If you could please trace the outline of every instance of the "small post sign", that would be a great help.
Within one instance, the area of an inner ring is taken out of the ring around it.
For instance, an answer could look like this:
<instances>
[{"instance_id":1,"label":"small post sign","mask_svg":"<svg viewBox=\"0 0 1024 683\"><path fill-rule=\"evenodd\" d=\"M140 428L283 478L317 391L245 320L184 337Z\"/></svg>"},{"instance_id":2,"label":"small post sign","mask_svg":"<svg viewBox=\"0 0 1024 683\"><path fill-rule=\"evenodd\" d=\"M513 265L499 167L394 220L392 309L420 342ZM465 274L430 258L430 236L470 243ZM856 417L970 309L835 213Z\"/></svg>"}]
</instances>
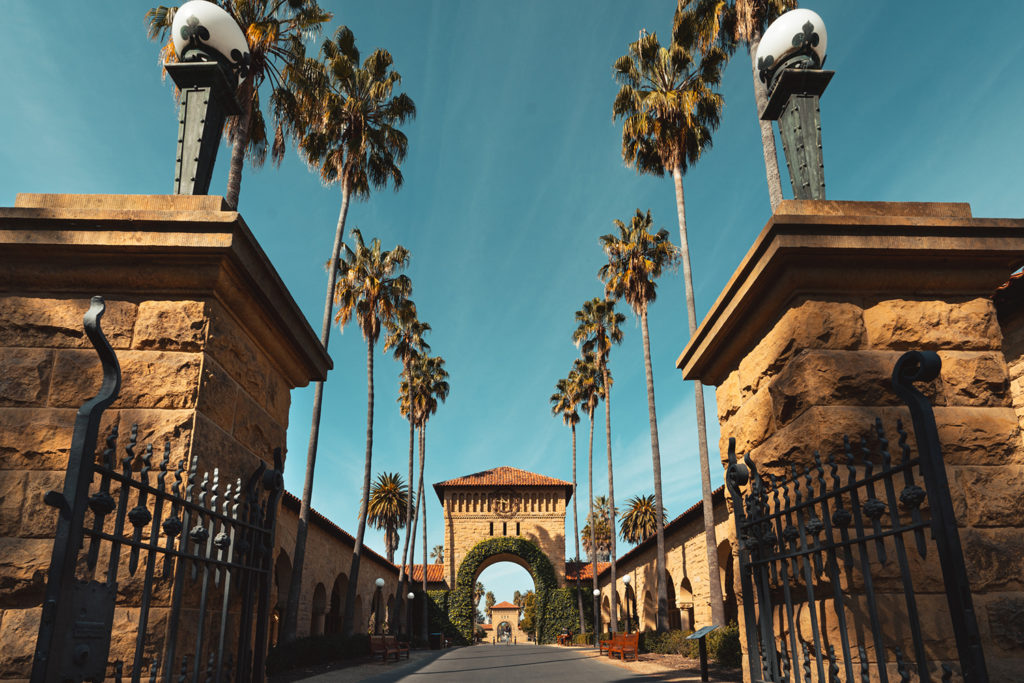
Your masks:
<instances>
[{"instance_id":1,"label":"small post sign","mask_svg":"<svg viewBox=\"0 0 1024 683\"><path fill-rule=\"evenodd\" d=\"M688 640L697 640L698 642L701 673L701 681L705 682L709 681L706 640L706 636L719 627L712 625L702 628L687 637Z\"/></svg>"}]
</instances>

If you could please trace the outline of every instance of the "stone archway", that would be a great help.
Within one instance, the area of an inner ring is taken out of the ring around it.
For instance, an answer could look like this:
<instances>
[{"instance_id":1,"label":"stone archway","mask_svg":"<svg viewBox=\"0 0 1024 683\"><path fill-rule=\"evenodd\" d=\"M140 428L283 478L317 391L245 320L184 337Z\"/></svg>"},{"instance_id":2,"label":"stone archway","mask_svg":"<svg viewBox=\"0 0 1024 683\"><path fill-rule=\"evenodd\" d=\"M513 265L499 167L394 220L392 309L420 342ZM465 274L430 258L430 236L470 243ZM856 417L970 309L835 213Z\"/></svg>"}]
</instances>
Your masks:
<instances>
[{"instance_id":1,"label":"stone archway","mask_svg":"<svg viewBox=\"0 0 1024 683\"><path fill-rule=\"evenodd\" d=\"M537 598L537 625L538 643L543 640L545 615L549 593L558 588L558 579L550 559L537 545L523 538L511 537L498 537L479 542L466 554L459 568L455 585L450 597L449 620L467 642L472 642L473 618L473 587L480 573L490 565L504 561L512 562L526 569L533 579Z\"/></svg>"}]
</instances>

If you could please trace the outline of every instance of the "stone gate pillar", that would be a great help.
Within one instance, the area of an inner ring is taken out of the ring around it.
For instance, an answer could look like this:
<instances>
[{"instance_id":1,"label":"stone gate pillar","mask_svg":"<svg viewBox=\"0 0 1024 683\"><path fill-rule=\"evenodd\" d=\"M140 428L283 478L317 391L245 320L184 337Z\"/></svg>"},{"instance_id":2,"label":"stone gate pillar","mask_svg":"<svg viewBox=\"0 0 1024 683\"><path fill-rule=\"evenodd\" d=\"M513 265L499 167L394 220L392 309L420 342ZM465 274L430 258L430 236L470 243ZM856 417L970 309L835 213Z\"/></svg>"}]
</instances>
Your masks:
<instances>
[{"instance_id":1,"label":"stone gate pillar","mask_svg":"<svg viewBox=\"0 0 1024 683\"><path fill-rule=\"evenodd\" d=\"M991 680L1011 680L1024 666L1024 642L1019 616L1024 613L1024 502L1024 449L1020 429L1024 390L1020 314L1007 311L1002 327L992 295L1024 261L1024 220L972 218L969 205L816 201L784 201L757 239L676 363L685 378L716 386L723 464L730 436L737 439L737 453L749 453L761 471L780 474L792 463L810 463L816 448L825 453L841 445L844 433L855 439L867 434L876 415L893 431L898 417L909 427L909 413L888 386L894 362L907 349L937 350L943 362L941 376L927 390L933 403ZM938 594L918 599L928 627L943 623L945 604L939 586ZM931 631L931 653L956 653L952 634ZM1016 368L1012 384L1008 364Z\"/></svg>"},{"instance_id":2,"label":"stone gate pillar","mask_svg":"<svg viewBox=\"0 0 1024 683\"><path fill-rule=\"evenodd\" d=\"M118 421L122 447L134 422L139 424L139 444L152 442L159 453L164 437L172 438L172 461L198 459L202 471L219 467L224 478L248 475L263 460L269 463L274 447L284 448L291 389L324 377L332 362L240 215L215 196L18 195L14 208L0 208L0 644L0 678L27 677L38 629L40 604L53 542L56 512L42 503L45 491L61 488L77 408L100 386L99 360L83 333L82 318L92 295L105 296L107 308L101 324L118 357L124 378L119 398L105 414L101 437Z\"/></svg>"}]
</instances>

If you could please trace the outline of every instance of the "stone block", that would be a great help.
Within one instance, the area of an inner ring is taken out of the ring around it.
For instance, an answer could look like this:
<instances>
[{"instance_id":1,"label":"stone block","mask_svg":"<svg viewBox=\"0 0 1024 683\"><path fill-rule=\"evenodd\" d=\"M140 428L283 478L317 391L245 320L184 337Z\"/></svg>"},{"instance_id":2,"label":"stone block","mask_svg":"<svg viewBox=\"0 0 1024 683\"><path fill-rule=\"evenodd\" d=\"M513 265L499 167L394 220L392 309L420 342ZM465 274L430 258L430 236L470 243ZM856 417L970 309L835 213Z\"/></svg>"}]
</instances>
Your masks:
<instances>
[{"instance_id":1,"label":"stone block","mask_svg":"<svg viewBox=\"0 0 1024 683\"><path fill-rule=\"evenodd\" d=\"M53 546L53 539L26 539L7 537L0 537L0 607L31 606L41 603Z\"/></svg>"},{"instance_id":2,"label":"stone block","mask_svg":"<svg viewBox=\"0 0 1024 683\"><path fill-rule=\"evenodd\" d=\"M768 388L771 394L775 420L780 427L789 423L809 407L817 405L898 405L901 400L891 391L891 376L892 368L899 356L899 352L884 352L808 349L796 354L771 382ZM930 393L936 394L933 386Z\"/></svg>"},{"instance_id":3,"label":"stone block","mask_svg":"<svg viewBox=\"0 0 1024 683\"><path fill-rule=\"evenodd\" d=\"M234 424L236 408L241 393L240 388L216 360L208 355L204 360L201 381L199 388L197 410L214 422L223 429L230 432Z\"/></svg>"},{"instance_id":4,"label":"stone block","mask_svg":"<svg viewBox=\"0 0 1024 683\"><path fill-rule=\"evenodd\" d=\"M923 301L896 299L880 302L864 310L863 317L869 346L876 349L997 350L1001 348L1002 336L993 302L986 298L979 298L959 303L940 301Z\"/></svg>"},{"instance_id":5,"label":"stone block","mask_svg":"<svg viewBox=\"0 0 1024 683\"><path fill-rule=\"evenodd\" d=\"M212 472L215 467L219 469L222 477L229 478L241 477L244 482L260 464L260 458L224 430L201 414L196 414L192 456L198 458L199 472ZM272 452L265 456L264 462L272 463Z\"/></svg>"},{"instance_id":6,"label":"stone block","mask_svg":"<svg viewBox=\"0 0 1024 683\"><path fill-rule=\"evenodd\" d=\"M772 394L766 388L747 398L722 430L722 442L719 447L723 459L727 458L729 437L735 437L737 453L748 452L762 443L776 431L775 413Z\"/></svg>"},{"instance_id":7,"label":"stone block","mask_svg":"<svg viewBox=\"0 0 1024 683\"><path fill-rule=\"evenodd\" d=\"M2 620L0 620L0 641L3 645L0 649L0 678L7 680L21 678L27 679L31 672L41 613L40 608L23 608L21 609L6 609L2 611Z\"/></svg>"},{"instance_id":8,"label":"stone block","mask_svg":"<svg viewBox=\"0 0 1024 683\"><path fill-rule=\"evenodd\" d=\"M274 448L280 448L284 451L286 440L284 430L280 425L275 423L266 411L252 399L242 393L238 400L232 432L234 438L260 458L271 461Z\"/></svg>"},{"instance_id":9,"label":"stone block","mask_svg":"<svg viewBox=\"0 0 1024 683\"><path fill-rule=\"evenodd\" d=\"M0 406L35 405L45 405L49 389L50 377L53 366L53 352L45 349L13 348L0 348L0 367L3 371L0 375Z\"/></svg>"},{"instance_id":10,"label":"stone block","mask_svg":"<svg viewBox=\"0 0 1024 683\"><path fill-rule=\"evenodd\" d=\"M34 470L25 473L25 494L20 519L20 527L18 535L23 538L53 538L56 530L57 518L57 511L42 501L45 493L51 490L62 491L65 477L65 471L44 471Z\"/></svg>"},{"instance_id":11,"label":"stone block","mask_svg":"<svg viewBox=\"0 0 1024 683\"><path fill-rule=\"evenodd\" d=\"M1011 406L1009 389L1010 385L1007 367L1002 355L997 352L977 352L943 351L938 353L942 361L941 380L946 405L979 406Z\"/></svg>"},{"instance_id":12,"label":"stone block","mask_svg":"<svg viewBox=\"0 0 1024 683\"><path fill-rule=\"evenodd\" d=\"M118 461L126 455L126 448L131 437L132 426L137 425L135 454L140 455L147 444L152 444L155 452L162 459L164 439L169 439L171 446L170 462L173 467L181 460L187 460L192 449L195 416L192 410L159 410L155 409L119 410L111 410L106 412L101 423L97 448L97 457L101 456L106 440L115 424L119 427L115 456Z\"/></svg>"},{"instance_id":13,"label":"stone block","mask_svg":"<svg viewBox=\"0 0 1024 683\"><path fill-rule=\"evenodd\" d=\"M739 364L739 378L740 390L745 397L757 391L763 382L772 378L784 367L791 357L804 349L813 348L840 349L856 349L865 345L865 330L860 308L854 304L822 301L807 301L786 311L774 326Z\"/></svg>"},{"instance_id":14,"label":"stone block","mask_svg":"<svg viewBox=\"0 0 1024 683\"><path fill-rule=\"evenodd\" d=\"M83 317L90 305L89 298L59 299L31 297L5 296L0 298L0 346L13 347L57 348L93 348L83 329ZM108 301L101 322L101 327L114 349L130 348L137 309L136 304L124 301Z\"/></svg>"},{"instance_id":15,"label":"stone block","mask_svg":"<svg viewBox=\"0 0 1024 683\"><path fill-rule=\"evenodd\" d=\"M21 512L24 504L26 481L26 473L17 471L6 471L0 470L0 536L14 536L18 535L21 519Z\"/></svg>"},{"instance_id":16,"label":"stone block","mask_svg":"<svg viewBox=\"0 0 1024 683\"><path fill-rule=\"evenodd\" d=\"M1024 466L1013 465L1002 467L967 467L957 468L956 476L965 494L968 525L979 527L1024 527Z\"/></svg>"},{"instance_id":17,"label":"stone block","mask_svg":"<svg viewBox=\"0 0 1024 683\"><path fill-rule=\"evenodd\" d=\"M973 593L984 593L996 591L1024 591L1024 577L1020 570L1020 560L1024 555L1024 539L1018 529L980 529L969 528L960 530L960 537L967 569L968 578Z\"/></svg>"},{"instance_id":18,"label":"stone block","mask_svg":"<svg viewBox=\"0 0 1024 683\"><path fill-rule=\"evenodd\" d=\"M743 397L740 390L739 371L733 371L726 378L721 385L716 388L716 401L719 423L723 424L731 418L742 405Z\"/></svg>"},{"instance_id":19,"label":"stone block","mask_svg":"<svg viewBox=\"0 0 1024 683\"><path fill-rule=\"evenodd\" d=\"M144 301L139 304L134 330L133 349L151 349L169 351L197 351L202 349L205 344L207 322L206 318L207 308L206 303L199 301Z\"/></svg>"},{"instance_id":20,"label":"stone block","mask_svg":"<svg viewBox=\"0 0 1024 683\"><path fill-rule=\"evenodd\" d=\"M1020 461L1019 449L1020 438L1016 415L1011 408L957 407L936 407L934 412L944 459L947 465L997 465Z\"/></svg>"},{"instance_id":21,"label":"stone block","mask_svg":"<svg viewBox=\"0 0 1024 683\"><path fill-rule=\"evenodd\" d=\"M123 378L119 395L112 408L189 408L195 405L201 361L200 355L193 353L146 351L122 351L117 354ZM77 407L97 393L102 380L100 361L93 351L65 350L57 353L48 405L55 407Z\"/></svg>"},{"instance_id":22,"label":"stone block","mask_svg":"<svg viewBox=\"0 0 1024 683\"><path fill-rule=\"evenodd\" d=\"M61 470L66 467L76 413L76 409L27 408L0 407L0 470L27 469Z\"/></svg>"}]
</instances>

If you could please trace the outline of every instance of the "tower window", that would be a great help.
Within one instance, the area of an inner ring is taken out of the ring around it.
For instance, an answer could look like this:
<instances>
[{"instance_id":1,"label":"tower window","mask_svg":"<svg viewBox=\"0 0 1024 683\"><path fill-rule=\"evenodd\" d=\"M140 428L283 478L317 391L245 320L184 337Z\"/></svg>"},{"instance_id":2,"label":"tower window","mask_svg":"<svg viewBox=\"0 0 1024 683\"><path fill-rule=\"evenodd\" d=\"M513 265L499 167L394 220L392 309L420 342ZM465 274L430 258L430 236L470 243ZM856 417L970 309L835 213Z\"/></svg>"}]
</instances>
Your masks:
<instances>
[{"instance_id":1,"label":"tower window","mask_svg":"<svg viewBox=\"0 0 1024 683\"><path fill-rule=\"evenodd\" d=\"M520 532L520 522L516 522L516 534L517 536L521 535Z\"/></svg>"},{"instance_id":2,"label":"tower window","mask_svg":"<svg viewBox=\"0 0 1024 683\"><path fill-rule=\"evenodd\" d=\"M503 536L507 536L507 522L503 522Z\"/></svg>"},{"instance_id":3,"label":"tower window","mask_svg":"<svg viewBox=\"0 0 1024 683\"><path fill-rule=\"evenodd\" d=\"M494 521L490 522L490 535L493 536L494 536Z\"/></svg>"}]
</instances>

